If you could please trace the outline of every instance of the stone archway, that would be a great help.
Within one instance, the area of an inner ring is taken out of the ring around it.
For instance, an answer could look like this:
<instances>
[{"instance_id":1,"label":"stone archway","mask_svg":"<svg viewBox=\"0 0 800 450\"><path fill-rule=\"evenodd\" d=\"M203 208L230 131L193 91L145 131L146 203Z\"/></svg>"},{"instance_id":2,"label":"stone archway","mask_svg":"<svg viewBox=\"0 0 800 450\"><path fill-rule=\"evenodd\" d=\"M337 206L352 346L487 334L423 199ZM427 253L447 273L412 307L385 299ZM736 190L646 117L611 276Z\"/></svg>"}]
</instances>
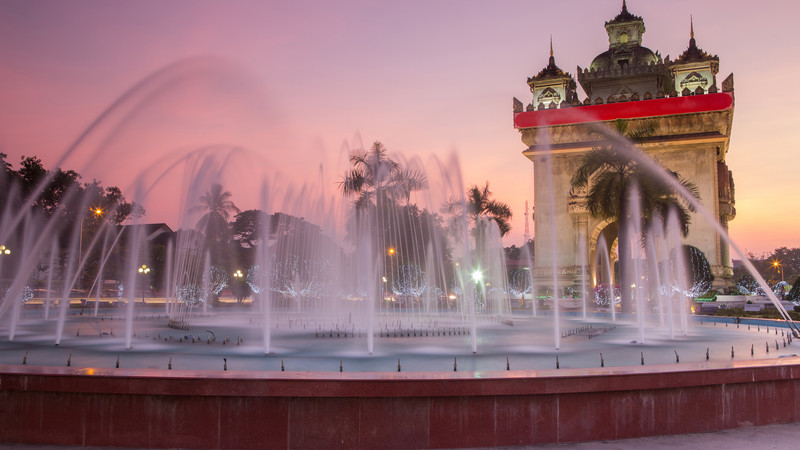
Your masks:
<instances>
[{"instance_id":1,"label":"stone archway","mask_svg":"<svg viewBox=\"0 0 800 450\"><path fill-rule=\"evenodd\" d=\"M613 219L606 219L597 223L592 229L590 240L589 254L591 287L594 288L597 284L604 283L614 284L614 273L613 266L616 259L615 255L618 243L618 223ZM600 251L607 251L610 264L611 279L609 279L609 269L602 267L605 260ZM603 240L606 244L605 249L597 247Z\"/></svg>"}]
</instances>

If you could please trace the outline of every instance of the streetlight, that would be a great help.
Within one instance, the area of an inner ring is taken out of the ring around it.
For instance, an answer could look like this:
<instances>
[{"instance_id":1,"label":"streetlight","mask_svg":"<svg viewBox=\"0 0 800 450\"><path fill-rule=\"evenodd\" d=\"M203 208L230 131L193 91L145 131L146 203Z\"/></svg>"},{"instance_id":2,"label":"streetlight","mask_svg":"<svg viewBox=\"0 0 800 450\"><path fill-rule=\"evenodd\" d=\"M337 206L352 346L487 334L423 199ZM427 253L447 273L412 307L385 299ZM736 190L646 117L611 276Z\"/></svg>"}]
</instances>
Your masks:
<instances>
[{"instance_id":1,"label":"streetlight","mask_svg":"<svg viewBox=\"0 0 800 450\"><path fill-rule=\"evenodd\" d=\"M82 257L82 242L83 232L82 232L84 221L86 217L85 214L81 219L80 225L79 236L79 253L78 264L80 264ZM100 207L93 208L89 208L89 211L93 213L96 218L100 218L105 211Z\"/></svg>"},{"instance_id":2,"label":"streetlight","mask_svg":"<svg viewBox=\"0 0 800 450\"><path fill-rule=\"evenodd\" d=\"M390 257L395 256L397 252L395 248L390 246L387 250L387 255ZM385 296L386 292L387 292L386 287L387 289L387 281L388 281L386 276L383 276L382 279L384 286L384 291L383 295ZM389 271L390 273L394 273L394 265L390 258L389 263Z\"/></svg>"},{"instance_id":3,"label":"streetlight","mask_svg":"<svg viewBox=\"0 0 800 450\"><path fill-rule=\"evenodd\" d=\"M151 269L144 264L142 266L138 268L138 272L143 275L147 275L150 271L150 270ZM145 277L145 282L142 286L142 301L144 304L145 300L144 297L145 293L146 279Z\"/></svg>"},{"instance_id":4,"label":"streetlight","mask_svg":"<svg viewBox=\"0 0 800 450\"><path fill-rule=\"evenodd\" d=\"M247 295L245 275L239 268L231 274L234 280L231 282L230 287L231 293L235 299L238 304L242 303Z\"/></svg>"},{"instance_id":5,"label":"streetlight","mask_svg":"<svg viewBox=\"0 0 800 450\"><path fill-rule=\"evenodd\" d=\"M477 282L481 282L483 276L481 271L480 270L476 270L472 272L472 278L477 284Z\"/></svg>"},{"instance_id":6,"label":"streetlight","mask_svg":"<svg viewBox=\"0 0 800 450\"><path fill-rule=\"evenodd\" d=\"M0 245L0 256L6 256L11 254L11 250L4 245ZM1 277L0 279L1 281Z\"/></svg>"},{"instance_id":7,"label":"streetlight","mask_svg":"<svg viewBox=\"0 0 800 450\"><path fill-rule=\"evenodd\" d=\"M782 271L782 266L778 260L774 260L776 261L773 261L773 267L774 267L780 271L781 277L781 281L785 281L784 278L783 269Z\"/></svg>"}]
</instances>

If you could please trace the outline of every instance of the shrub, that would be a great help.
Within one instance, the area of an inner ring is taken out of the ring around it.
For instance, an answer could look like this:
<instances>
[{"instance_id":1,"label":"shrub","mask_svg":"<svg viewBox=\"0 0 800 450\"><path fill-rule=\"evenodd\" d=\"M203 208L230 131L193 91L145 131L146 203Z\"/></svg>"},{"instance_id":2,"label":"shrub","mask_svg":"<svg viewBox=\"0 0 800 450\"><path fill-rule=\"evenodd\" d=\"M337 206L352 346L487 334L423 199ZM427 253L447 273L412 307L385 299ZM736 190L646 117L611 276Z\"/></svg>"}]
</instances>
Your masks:
<instances>
[{"instance_id":1,"label":"shrub","mask_svg":"<svg viewBox=\"0 0 800 450\"><path fill-rule=\"evenodd\" d=\"M715 301L718 294L717 290L710 289L705 292L697 297L696 300L699 301Z\"/></svg>"},{"instance_id":2,"label":"shrub","mask_svg":"<svg viewBox=\"0 0 800 450\"><path fill-rule=\"evenodd\" d=\"M796 304L800 304L800 276L798 276L793 285L791 289L785 298L790 301Z\"/></svg>"}]
</instances>

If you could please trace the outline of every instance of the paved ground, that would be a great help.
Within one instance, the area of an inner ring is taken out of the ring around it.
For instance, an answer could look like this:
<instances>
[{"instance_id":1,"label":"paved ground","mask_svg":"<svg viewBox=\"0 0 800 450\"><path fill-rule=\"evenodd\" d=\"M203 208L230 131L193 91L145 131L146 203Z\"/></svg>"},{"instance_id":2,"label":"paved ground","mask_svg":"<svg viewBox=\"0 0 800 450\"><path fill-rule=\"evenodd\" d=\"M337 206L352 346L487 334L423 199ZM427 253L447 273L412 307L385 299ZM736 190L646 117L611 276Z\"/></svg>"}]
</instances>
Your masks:
<instances>
[{"instance_id":1,"label":"paved ground","mask_svg":"<svg viewBox=\"0 0 800 450\"><path fill-rule=\"evenodd\" d=\"M662 436L609 441L600 441L565 444L552 444L530 447L534 449L595 449L610 450L643 449L653 450L662 449L723 449L727 450L742 449L793 449L800 448L800 423L785 424L727 430L720 432Z\"/></svg>"},{"instance_id":2,"label":"paved ground","mask_svg":"<svg viewBox=\"0 0 800 450\"><path fill-rule=\"evenodd\" d=\"M589 449L612 450L643 449L651 450L666 449L710 449L741 450L792 449L800 448L800 423L795 423L736 429L719 432L663 436L622 440L561 444L552 444L528 447L515 447L513 448L544 449ZM57 446L35 446L15 444L0 444L0 449L21 450L32 449L61 449L70 447ZM85 449L106 449L102 447L71 447Z\"/></svg>"}]
</instances>

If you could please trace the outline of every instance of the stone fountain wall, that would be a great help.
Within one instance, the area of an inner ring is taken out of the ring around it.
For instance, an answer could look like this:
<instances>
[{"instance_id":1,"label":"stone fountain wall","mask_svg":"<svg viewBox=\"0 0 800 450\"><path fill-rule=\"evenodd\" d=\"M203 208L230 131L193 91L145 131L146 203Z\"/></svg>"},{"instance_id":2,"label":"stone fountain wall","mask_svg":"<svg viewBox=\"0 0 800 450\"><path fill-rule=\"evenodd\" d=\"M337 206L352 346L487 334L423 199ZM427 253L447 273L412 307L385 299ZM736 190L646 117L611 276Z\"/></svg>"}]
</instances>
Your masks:
<instances>
[{"instance_id":1,"label":"stone fountain wall","mask_svg":"<svg viewBox=\"0 0 800 450\"><path fill-rule=\"evenodd\" d=\"M143 369L80 369L0 365L0 442L45 445L121 446L130 447L279 448L409 448L485 447L630 438L657 435L716 431L733 428L800 421L800 357L756 361L614 368L489 372L391 373L317 373L209 371L196 372Z\"/></svg>"}]
</instances>

